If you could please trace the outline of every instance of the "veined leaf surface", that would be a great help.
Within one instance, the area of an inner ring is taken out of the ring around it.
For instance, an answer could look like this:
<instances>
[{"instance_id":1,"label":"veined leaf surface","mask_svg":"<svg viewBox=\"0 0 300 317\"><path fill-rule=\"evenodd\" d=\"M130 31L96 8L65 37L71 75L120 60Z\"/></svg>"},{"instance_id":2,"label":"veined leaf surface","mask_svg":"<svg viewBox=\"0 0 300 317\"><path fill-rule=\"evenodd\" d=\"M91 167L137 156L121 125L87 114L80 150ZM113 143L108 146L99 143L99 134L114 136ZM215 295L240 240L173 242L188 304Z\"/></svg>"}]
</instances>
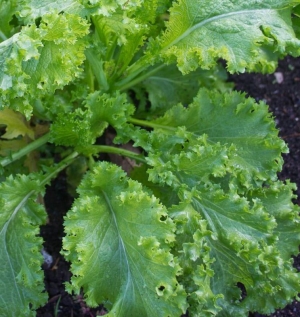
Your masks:
<instances>
[{"instance_id":1,"label":"veined leaf surface","mask_svg":"<svg viewBox=\"0 0 300 317\"><path fill-rule=\"evenodd\" d=\"M181 264L184 271L189 270L194 266L188 261L189 257L195 261L201 259L200 252L203 252L204 259L203 268L207 268L207 278L211 283L200 283L198 288L187 288L194 290L193 298L206 287L206 294L222 295L225 299L219 298L216 302L218 306L223 308L216 316L244 316L249 311L255 311L268 314L278 307L283 307L293 298L297 295L300 282L298 274L291 264L290 253L282 249L285 244L277 243L278 237L285 238L287 242L293 240L297 227L299 231L299 221L297 216L282 206L278 214L283 213L285 219L289 218L291 223L285 222L289 225L286 231L281 225L278 230L276 220L263 201L253 196L253 205L243 197L233 193L227 194L217 188L208 186L204 188L195 188L189 192L184 191L180 193L181 199L186 202L186 206L179 212L180 206L173 209L172 219L179 224L177 235L182 243L177 243L176 248L185 252L185 259ZM179 235L187 222L194 218L197 212L199 216L198 224L191 227L194 232L193 237L195 241L186 241ZM241 301L241 290L237 287L239 283L245 287L247 297ZM186 278L183 284L191 285L191 281ZM200 242L203 248L194 248ZM289 245L288 250L293 249ZM278 218L279 224L282 219ZM205 225L201 222L205 221Z\"/></svg>"},{"instance_id":2,"label":"veined leaf surface","mask_svg":"<svg viewBox=\"0 0 300 317\"><path fill-rule=\"evenodd\" d=\"M0 316L27 316L35 316L35 313L29 308L36 309L47 301L47 296L44 292L43 274L41 268L43 262L43 258L41 254L42 244L42 240L39 236L39 226L45 222L46 218L46 214L43 208L33 200L37 198L37 194L44 190L39 181L33 177L20 176L14 179L11 177L0 185L0 256L1 260L0 283Z\"/></svg>"},{"instance_id":3,"label":"veined leaf surface","mask_svg":"<svg viewBox=\"0 0 300 317\"><path fill-rule=\"evenodd\" d=\"M160 38L161 54L167 60L177 60L178 67L184 74L199 67L208 68L213 66L218 58L224 58L228 63L228 70L232 72L257 71L269 72L274 71L278 58L287 54L298 55L300 47L300 42L296 37L292 26L291 17L292 6L299 1L280 0L272 1L258 1L254 0L246 1L241 0L237 1L223 0L219 1L207 0L178 0L170 10L170 18L165 34Z\"/></svg>"},{"instance_id":4,"label":"veined leaf surface","mask_svg":"<svg viewBox=\"0 0 300 317\"><path fill-rule=\"evenodd\" d=\"M65 255L72 263L71 269L73 274L70 288L79 293L81 286L85 292L87 304L93 306L103 302L110 311L109 316L128 316L128 311L133 317L148 316L179 316L186 308L184 292L176 281L178 266L169 251L168 243L174 240L174 225L167 215L165 208L158 203L157 199L146 194L139 183L128 179L120 168L108 163L99 163L91 172L87 174L78 191L80 196L75 202L73 207L66 217L65 222L67 236L64 240Z\"/></svg>"},{"instance_id":5,"label":"veined leaf surface","mask_svg":"<svg viewBox=\"0 0 300 317\"><path fill-rule=\"evenodd\" d=\"M262 313L270 313L277 307L282 307L297 294L299 286L299 278L292 267L290 258L293 252L297 252L299 221L297 208L292 205L292 185L284 185L277 181L276 174L280 166L280 154L285 148L283 141L278 138L273 120L269 116L266 106L262 104L255 104L252 99L246 99L240 93L222 94L201 90L191 106L186 108L180 105L175 106L161 118L157 119L153 125L154 131L148 134L148 143L152 143L152 148L148 146L149 155L146 162L153 168L148 169L150 181L172 187L186 205L178 220L176 211L172 216L175 223L181 223L178 230L182 230L182 214L186 217L186 224L197 212L201 221L205 221L207 229L210 233L202 237L204 249L208 250L209 258L215 261L208 264L213 273L209 276L211 290L215 295L222 294L225 300L217 299L215 309L222 306L222 311L216 316L244 316L247 311L258 311ZM199 290L191 280L184 279L183 284L194 291L191 294L198 306L197 292L206 286L209 295L207 284L199 284ZM188 250L195 256L195 240L182 243L183 251ZM238 283L243 284L248 295L242 302ZM247 190L243 191L235 182L240 175ZM191 264L187 261L182 261L181 266L185 270L190 270ZM139 138L136 145L148 144L144 139ZM242 176L237 173L239 167L244 166L241 170ZM176 247L180 255L181 242ZM227 122L226 128L222 128L224 120ZM193 237L198 235L196 226ZM256 183L256 178L264 181ZM244 174L243 169L249 171Z\"/></svg>"}]
</instances>

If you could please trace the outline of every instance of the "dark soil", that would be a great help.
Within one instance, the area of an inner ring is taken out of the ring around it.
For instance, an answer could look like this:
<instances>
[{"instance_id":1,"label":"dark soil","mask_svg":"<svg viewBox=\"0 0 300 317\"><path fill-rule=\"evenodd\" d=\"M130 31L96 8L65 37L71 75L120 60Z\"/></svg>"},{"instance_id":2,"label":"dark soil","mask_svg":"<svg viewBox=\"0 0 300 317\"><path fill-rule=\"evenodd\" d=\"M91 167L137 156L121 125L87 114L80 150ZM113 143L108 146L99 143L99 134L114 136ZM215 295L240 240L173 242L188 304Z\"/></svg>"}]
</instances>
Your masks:
<instances>
[{"instance_id":1,"label":"dark soil","mask_svg":"<svg viewBox=\"0 0 300 317\"><path fill-rule=\"evenodd\" d=\"M290 149L290 153L284 156L285 162L284 168L280 174L280 179L290 179L300 187L300 145L299 147L300 136L300 59L287 58L280 63L276 75L247 74L237 75L230 77L236 84L236 89L247 92L249 95L257 100L264 100L269 106L275 117L280 131L280 135L288 144ZM100 306L95 309L89 309L85 304L81 296L73 296L66 293L64 285L70 278L69 265L59 253L61 249L63 233L63 217L72 204L72 199L68 194L66 190L67 186L64 174L61 174L58 179L54 180L52 184L47 190L45 198L45 202L49 218L49 223L41 228L41 234L45 241L44 248L53 258L53 262L50 267L44 266L46 290L49 295L48 303L37 311L37 317L75 317L105 315L105 310ZM275 317L300 316L300 303L295 301L285 308L277 311L271 315ZM300 256L295 258L295 267L300 271ZM262 315L255 313L250 313L248 317L262 317ZM294 201L299 204L300 200L299 198ZM300 198L300 190L297 193Z\"/></svg>"},{"instance_id":2,"label":"dark soil","mask_svg":"<svg viewBox=\"0 0 300 317\"><path fill-rule=\"evenodd\" d=\"M52 182L51 186L47 189L45 197L45 203L48 214L48 223L41 228L41 234L44 240L44 250L53 257L53 263L49 266L44 264L45 281L46 289L49 295L48 303L37 311L37 317L77 317L88 316L92 317L105 314L101 306L95 309L91 309L86 306L81 296L72 296L65 291L64 283L70 280L71 274L69 270L69 265L59 253L62 247L63 227L63 217L70 208L73 201L72 197L67 193L67 184L65 174L61 173L57 179Z\"/></svg>"}]
</instances>

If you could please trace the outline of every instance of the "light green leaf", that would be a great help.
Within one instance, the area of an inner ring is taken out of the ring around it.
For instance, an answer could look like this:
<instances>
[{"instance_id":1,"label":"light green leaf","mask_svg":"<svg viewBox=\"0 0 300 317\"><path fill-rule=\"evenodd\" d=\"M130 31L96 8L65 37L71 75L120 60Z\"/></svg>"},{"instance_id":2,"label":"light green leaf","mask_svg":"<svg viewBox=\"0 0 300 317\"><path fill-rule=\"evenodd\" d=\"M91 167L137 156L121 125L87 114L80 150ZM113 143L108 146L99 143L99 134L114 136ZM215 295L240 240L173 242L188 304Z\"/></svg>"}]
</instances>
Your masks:
<instances>
[{"instance_id":1,"label":"light green leaf","mask_svg":"<svg viewBox=\"0 0 300 317\"><path fill-rule=\"evenodd\" d=\"M245 198L233 193L227 194L214 187L201 190L181 193L181 198L190 201L190 206L206 220L208 229L213 233L206 236L206 243L210 250L210 257L215 259L211 267L214 272L211 282L211 287L214 294L222 294L225 300L218 303L224 309L220 316L227 316L232 314L243 317L246 311L257 311L261 313L270 313L277 307L283 307L297 294L300 282L300 278L292 267L290 261L285 260L276 244L277 239L276 224L275 218L269 214L262 204L255 200L252 206ZM237 286L238 282L243 285L248 296L241 302L240 291Z\"/></svg>"},{"instance_id":2,"label":"light green leaf","mask_svg":"<svg viewBox=\"0 0 300 317\"><path fill-rule=\"evenodd\" d=\"M126 15L126 11L122 10L118 10L117 12L107 17L100 16L96 16L93 20L97 27L98 32L100 37L105 37L105 43L108 47L109 41L113 41L113 37L117 37L117 41L119 45L127 44L128 39L126 38L130 35L137 33L141 37L144 30L142 24L137 23L136 19L130 17ZM137 44L141 44L139 40Z\"/></svg>"},{"instance_id":3,"label":"light green leaf","mask_svg":"<svg viewBox=\"0 0 300 317\"><path fill-rule=\"evenodd\" d=\"M18 6L16 10L21 20L23 20L25 24L29 24L34 23L37 18L40 18L47 14L55 12L63 12L72 14L76 14L82 17L84 17L96 11L95 10L86 8L77 0L66 0L62 1L58 0L18 0Z\"/></svg>"},{"instance_id":4,"label":"light green leaf","mask_svg":"<svg viewBox=\"0 0 300 317\"><path fill-rule=\"evenodd\" d=\"M185 131L184 128L178 128L171 136L164 134L159 130L151 133L150 137L153 150L151 149L146 161L152 168L148 170L149 176L149 180L155 183L166 184L178 191L180 187L184 184L192 188L197 185L209 182L212 176L224 177L229 170L226 165L228 165L230 157L236 152L219 143L213 144L209 144L205 135L195 138L193 134Z\"/></svg>"},{"instance_id":5,"label":"light green leaf","mask_svg":"<svg viewBox=\"0 0 300 317\"><path fill-rule=\"evenodd\" d=\"M118 78L127 78L126 68L131 62L136 59L136 55L141 54L142 48L147 38L150 34L160 32L160 27L154 22L159 14L160 7L158 7L157 0L153 1L140 1L140 3L133 5L128 1L120 5L115 4L117 7L108 14L99 13L99 15L94 15L92 20L96 30L97 40L102 54L100 61L105 64L106 75L112 86ZM102 5L101 10L105 7Z\"/></svg>"},{"instance_id":6,"label":"light green leaf","mask_svg":"<svg viewBox=\"0 0 300 317\"><path fill-rule=\"evenodd\" d=\"M79 196L65 219L66 236L63 242L64 254L71 263L71 270L73 275L69 289L78 292L83 288L88 306L95 306L104 302L106 307L110 309L109 316L128 316L128 311L132 317L148 316L178 316L186 310L185 293L178 284L176 277L179 268L175 260L170 253L169 243L174 241L174 224L167 216L166 209L158 203L156 198L145 193L140 184L127 178L121 169L109 163L104 162L96 165L92 171L88 173L79 187Z\"/></svg>"},{"instance_id":7,"label":"light green leaf","mask_svg":"<svg viewBox=\"0 0 300 317\"><path fill-rule=\"evenodd\" d=\"M223 294L214 294L211 288L211 283L214 273L211 267L214 261L210 256L210 249L207 244L207 238L212 236L212 232L207 229L207 222L201 218L200 214L197 212L188 204L183 203L172 207L169 214L175 223L177 228L176 235L176 243L173 249L179 260L179 263L182 268L183 272L180 278L180 283L183 284L188 294L189 312L190 316L199 316L199 311L203 317L216 316L221 311L221 307L217 304L223 299Z\"/></svg>"},{"instance_id":8,"label":"light green leaf","mask_svg":"<svg viewBox=\"0 0 300 317\"><path fill-rule=\"evenodd\" d=\"M81 72L80 66L85 59L84 52L85 45L82 39L88 32L88 23L77 16L68 14L60 15L56 13L52 13L44 16L38 29L35 25L24 27L21 32L16 34L12 37L0 44L0 89L1 93L0 106L11 106L16 105L16 109L23 113L28 117L30 115L32 107L30 104L35 98L40 98L44 95L51 93L67 84L75 78L78 77ZM17 98L23 99L23 103L9 104Z\"/></svg>"},{"instance_id":9,"label":"light green leaf","mask_svg":"<svg viewBox=\"0 0 300 317\"><path fill-rule=\"evenodd\" d=\"M275 127L275 123L271 116L266 105L262 101L258 104L251 98L245 98L244 95L237 92L227 93L223 93L201 89L191 105L185 109L182 105L175 106L162 117L154 122L163 129L165 125L167 128L185 126L187 131L191 132L196 136L207 135L207 142L211 144L219 144L224 145L228 148L232 146L236 149L235 155L231 156L229 165L233 166L233 171L240 171L240 180L247 186L254 182L269 179L277 179L277 172L281 169L283 161L280 153L287 152L287 148L285 144L278 136L278 131Z\"/></svg>"},{"instance_id":10,"label":"light green leaf","mask_svg":"<svg viewBox=\"0 0 300 317\"><path fill-rule=\"evenodd\" d=\"M121 129L126 124L128 119L135 112L134 106L128 103L126 94L122 94L118 92L114 94L108 94L97 91L90 94L86 99L86 107L91 113L91 125L92 129L96 129L100 122L105 122L110 124L116 129Z\"/></svg>"},{"instance_id":11,"label":"light green leaf","mask_svg":"<svg viewBox=\"0 0 300 317\"><path fill-rule=\"evenodd\" d=\"M71 13L73 14L77 14L83 17L91 14L96 15L100 15L107 16L112 14L118 9L127 10L129 11L136 10L137 7L140 7L144 0L129 0L131 1L123 0L112 1L108 0L94 0L90 1L86 0L68 0L64 1L56 0L18 0L18 8L17 10L21 18L27 23L34 22L35 19L41 17L46 14L50 13L54 11Z\"/></svg>"},{"instance_id":12,"label":"light green leaf","mask_svg":"<svg viewBox=\"0 0 300 317\"><path fill-rule=\"evenodd\" d=\"M76 109L74 112L70 112L67 117L64 113L58 115L56 119L53 123L50 128L50 137L52 142L58 145L71 146L76 147L80 147L88 145L94 143L97 136L101 135L106 127L106 124L102 122L97 125L97 129L92 129L90 121L91 115L88 110L84 111L80 109Z\"/></svg>"},{"instance_id":13,"label":"light green leaf","mask_svg":"<svg viewBox=\"0 0 300 317\"><path fill-rule=\"evenodd\" d=\"M264 105L254 105L253 100L245 100L243 96L237 93L221 95L214 93L214 101L210 98L213 94L203 90L190 107L185 108L180 105L174 107L162 118L157 119L153 124L154 132L148 133L149 152L147 163L154 168L148 168L149 181L172 188L184 203L172 209L177 211L183 209L179 214L180 220L176 221L176 212L172 218L179 224L176 243L174 250L179 253L180 266L184 269L197 272L204 278L206 270L188 262L187 257L197 260L199 256L196 246L199 242L205 250L209 250L207 266L201 263L210 270L209 281L196 284L193 278L186 278L184 273L181 283L189 290L193 290L190 303L192 311L198 301L197 296L198 286L205 287L205 294L223 295L225 300L215 299L216 306L209 304L210 307L223 307L218 316L244 316L249 311L258 311L262 313L270 313L277 307L282 307L297 294L300 280L291 265L290 257L293 252L297 252L299 225L298 209L291 203L292 196L291 192L292 186L285 186L272 181L261 183L257 182L245 196L243 190L235 184L237 166L231 162L241 161L239 155L248 157L251 150L253 158L261 151L268 149L268 144L282 144ZM204 232L203 226L195 224L196 219L204 220L209 233L196 240L198 230ZM240 290L237 284L244 285L248 296L242 300ZM261 175L254 171L246 175L249 182ZM221 129L221 119L232 123L228 125L228 129ZM268 163L261 154L263 163L261 169L263 173ZM148 144L146 140L139 138L136 145ZM244 118L242 127L235 116L240 115ZM266 136L274 140L260 142L261 137L263 141ZM273 176L275 180L277 164L275 164ZM193 218L193 226L189 225L189 217ZM255 135L253 140L247 138L250 134ZM181 230L187 236L181 237ZM250 123L245 117L250 115ZM247 148L247 156L242 152ZM185 252L184 259L180 251ZM227 182L226 190L222 189ZM189 228L183 229L186 224ZM238 132L242 135L240 140Z\"/></svg>"},{"instance_id":14,"label":"light green leaf","mask_svg":"<svg viewBox=\"0 0 300 317\"><path fill-rule=\"evenodd\" d=\"M46 221L46 214L44 208L35 202L36 196L44 190L44 186L41 186L38 178L33 176L17 176L16 178L10 177L4 182L0 184L0 252L1 262L0 285L1 296L0 297L0 308L1 316L35 316L33 310L44 304L47 300L47 296L44 292L43 274L41 268L43 262L43 258L41 254L42 244L42 240L39 236L39 226Z\"/></svg>"},{"instance_id":15,"label":"light green leaf","mask_svg":"<svg viewBox=\"0 0 300 317\"><path fill-rule=\"evenodd\" d=\"M220 57L227 61L229 72L255 71L270 72L275 70L278 58L288 54L297 56L300 51L300 42L296 37L292 26L291 17L292 6L298 1L283 0L269 1L258 1L254 0L246 1L239 0L233 2L229 0L216 1L208 0L181 0L174 2L170 11L170 19L167 25L167 30L160 39L160 53L166 61L177 61L178 67L183 73L187 73L199 67L206 68L211 68ZM158 52L156 47L153 52Z\"/></svg>"},{"instance_id":16,"label":"light green leaf","mask_svg":"<svg viewBox=\"0 0 300 317\"><path fill-rule=\"evenodd\" d=\"M249 199L254 200L259 200L267 210L267 212L275 217L277 222L277 226L274 231L278 237L277 246L283 259L290 260L292 255L298 254L300 237L300 227L299 206L292 203L292 199L296 197L292 194L295 189L295 184L289 183L285 184L278 181L261 189L257 189L249 192Z\"/></svg>"},{"instance_id":17,"label":"light green leaf","mask_svg":"<svg viewBox=\"0 0 300 317\"><path fill-rule=\"evenodd\" d=\"M210 281L200 286L208 285L204 294L222 294L225 300L218 299L215 303L223 309L219 316L244 316L249 311L258 311L262 313L269 313L277 307L282 307L297 294L300 281L299 277L294 271L290 262L291 252L297 252L299 225L299 220L297 215L297 208L292 205L291 200L290 185L285 188L275 183L269 188L256 189L249 193L249 198L242 196L235 191L235 187L230 185L225 193L219 184L213 184L213 179L208 175L216 175L220 178L226 178L226 173L231 172L225 168L232 154L220 145L204 146L206 139L199 139L188 138L189 134L179 130L168 137L161 136L163 130L159 130L151 135L161 142L161 152L150 153L147 163L154 168L148 170L150 180L156 183L168 185L178 192L180 199L186 203L183 211L179 213L180 219L176 220L176 212L172 217L179 225L177 235L177 243L174 248L180 255L181 245L186 253L184 257L179 257L181 267L187 270L192 266L194 271L200 272L185 258L190 257L196 261L199 256L194 239L198 230L204 232L200 224L194 225L197 212L205 222L210 234L203 236L204 241L201 245L205 250L209 249L209 259L216 260L208 266L214 273L210 273ZM184 277L190 274L184 274L181 283L195 292L192 296L196 302L191 301L191 310L198 301L196 295L199 290L191 280ZM245 287L248 297L241 302L241 292L237 286L238 282ZM193 226L189 225L187 230L182 223L189 224L189 217L193 218ZM184 205L180 205L176 210L181 210ZM185 236L180 238L181 231ZM194 144L198 141L198 147ZM194 233L189 232L194 229Z\"/></svg>"},{"instance_id":18,"label":"light green leaf","mask_svg":"<svg viewBox=\"0 0 300 317\"><path fill-rule=\"evenodd\" d=\"M130 11L134 10L141 5L144 1L145 0L117 0L113 1L109 0L80 0L81 3L87 8L91 8L96 9L96 14L106 16L108 16L115 12L116 10L120 8L125 11Z\"/></svg>"}]
</instances>

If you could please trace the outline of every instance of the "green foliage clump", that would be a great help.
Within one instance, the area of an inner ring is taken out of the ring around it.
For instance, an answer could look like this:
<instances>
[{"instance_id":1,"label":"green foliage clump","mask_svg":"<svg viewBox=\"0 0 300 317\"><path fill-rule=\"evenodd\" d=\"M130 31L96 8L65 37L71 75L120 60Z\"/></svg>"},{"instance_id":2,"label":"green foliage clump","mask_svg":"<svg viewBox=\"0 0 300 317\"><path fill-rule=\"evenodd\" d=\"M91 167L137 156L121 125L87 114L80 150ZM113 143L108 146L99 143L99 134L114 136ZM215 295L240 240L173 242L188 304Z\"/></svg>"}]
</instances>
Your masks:
<instances>
[{"instance_id":1,"label":"green foliage clump","mask_svg":"<svg viewBox=\"0 0 300 317\"><path fill-rule=\"evenodd\" d=\"M180 316L187 312L192 316L247 316L250 310L268 314L290 302L300 291L300 277L291 264L291 256L297 253L300 240L299 207L293 204L295 186L288 181L279 181L277 175L283 164L282 154L287 152L287 146L279 137L274 120L267 106L232 90L232 85L226 82L226 70L218 60L226 60L228 72L273 72L279 59L287 55L300 56L299 21L299 0L256 1L168 0L65 1L7 0L0 2L0 183L0 251L2 266L0 277L0 316L34 316L34 311L48 300L43 288L42 255L42 239L39 235L39 226L45 223L46 215L41 199L47 184L65 169L76 200L64 218L65 234L61 253L71 264L72 277L66 288L71 294L83 291L87 305L95 307L103 302L108 312L107 316ZM126 157L135 162L133 168L125 171L111 162L99 161L98 153L111 153ZM242 296L240 285L244 287L246 296Z\"/></svg>"}]
</instances>

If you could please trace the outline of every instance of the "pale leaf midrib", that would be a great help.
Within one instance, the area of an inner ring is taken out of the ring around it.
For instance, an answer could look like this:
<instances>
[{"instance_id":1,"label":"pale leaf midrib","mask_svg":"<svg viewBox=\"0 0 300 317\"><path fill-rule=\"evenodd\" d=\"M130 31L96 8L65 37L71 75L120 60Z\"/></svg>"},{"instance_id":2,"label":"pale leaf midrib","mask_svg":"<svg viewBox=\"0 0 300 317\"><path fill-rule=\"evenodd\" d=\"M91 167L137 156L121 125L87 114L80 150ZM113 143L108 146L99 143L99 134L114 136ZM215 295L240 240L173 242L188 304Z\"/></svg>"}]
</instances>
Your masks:
<instances>
[{"instance_id":1,"label":"pale leaf midrib","mask_svg":"<svg viewBox=\"0 0 300 317\"><path fill-rule=\"evenodd\" d=\"M267 237L268 233L268 231L267 233L268 228L256 228L254 222L253 222L252 226L250 222L243 223L240 219L236 219L232 216L234 215L228 214L226 216L226 211L224 212L218 212L218 209L223 209L209 200L203 197L202 198L205 203L206 200L207 204L207 205L203 204L196 198L194 198L194 202L195 200L201 207L201 213L202 211L204 217L207 221L209 225L214 232L218 233L218 231L215 225L214 221L207 210L208 209L212 211L215 214L220 227L222 227L222 223L219 218L222 217L229 220L229 222L239 224L241 227L246 228L250 228L252 232L256 232L258 236L262 236ZM216 208L214 209L210 207L209 207L209 204L211 204Z\"/></svg>"},{"instance_id":2,"label":"pale leaf midrib","mask_svg":"<svg viewBox=\"0 0 300 317\"><path fill-rule=\"evenodd\" d=\"M193 32L198 29L205 25L215 21L227 18L233 16L238 15L242 15L252 13L256 14L257 12L261 13L265 11L264 15L265 14L267 15L269 11L274 11L274 9L252 9L248 10L243 10L232 12L222 14L203 20L200 22L190 27L183 33L172 42L162 49L162 51L164 51L168 50L171 46L175 45L188 36Z\"/></svg>"},{"instance_id":3,"label":"pale leaf midrib","mask_svg":"<svg viewBox=\"0 0 300 317\"><path fill-rule=\"evenodd\" d=\"M15 276L15 274L14 269L10 260L10 255L7 249L6 236L8 227L18 212L25 204L29 198L29 197L35 193L35 190L31 190L21 201L15 208L13 212L9 218L4 224L2 230L1 228L0 236L2 240L3 238L3 245L5 249L5 253L8 260L9 267L12 274L10 275ZM23 302L24 298L20 292L15 277L12 282L16 291L17 294L20 301L21 302Z\"/></svg>"},{"instance_id":4,"label":"pale leaf midrib","mask_svg":"<svg viewBox=\"0 0 300 317\"><path fill-rule=\"evenodd\" d=\"M126 260L127 272L127 280L125 292L126 292L129 287L130 281L132 281L130 267L127 255L127 251L121 234L120 233L118 224L114 210L112 205L108 196L104 190L101 190L102 194L109 209L117 231L119 242L120 243Z\"/></svg>"}]
</instances>

